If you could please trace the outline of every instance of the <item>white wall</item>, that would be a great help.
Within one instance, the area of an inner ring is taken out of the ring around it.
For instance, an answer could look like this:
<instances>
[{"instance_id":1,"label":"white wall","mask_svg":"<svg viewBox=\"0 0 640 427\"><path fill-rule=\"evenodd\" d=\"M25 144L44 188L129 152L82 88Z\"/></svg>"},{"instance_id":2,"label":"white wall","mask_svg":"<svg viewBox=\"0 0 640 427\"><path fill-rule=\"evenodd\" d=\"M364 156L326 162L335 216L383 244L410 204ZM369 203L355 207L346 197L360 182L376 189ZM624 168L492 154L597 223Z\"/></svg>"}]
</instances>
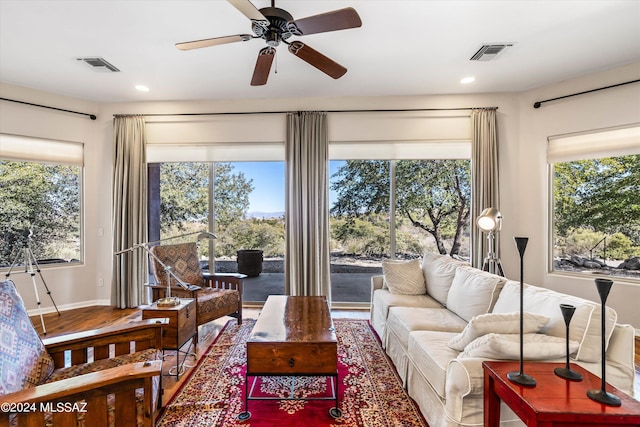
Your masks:
<instances>
[{"instance_id":1,"label":"white wall","mask_svg":"<svg viewBox=\"0 0 640 427\"><path fill-rule=\"evenodd\" d=\"M508 277L518 278L518 258L512 238L517 235L531 238L525 256L525 279L528 283L551 288L599 301L593 283L590 279L564 278L547 273L546 224L547 218L546 137L552 135L640 121L640 87L636 85L599 92L545 105L539 109L532 109L533 102L580 91L596 88L637 78L640 64L586 77L520 94L502 94L353 98L312 98L240 100L236 101L127 103L98 105L4 85L0 87L2 96L82 111L97 112L98 118L94 123L88 119L0 103L0 132L4 132L82 141L87 143L85 190L85 233L89 237L85 257L85 266L60 268L45 272L58 306L90 305L96 301L106 303L111 297L111 273L113 256L111 242L111 208L112 122L113 114L187 113L261 111L484 107L497 106L501 178L501 209L504 219L501 241L503 266ZM610 305L619 312L619 320L640 328L640 317L633 304L640 299L640 285L616 283L609 298ZM34 300L25 295L28 308L35 308ZM97 287L97 277L103 277L105 284L103 288ZM98 228L104 228L104 237L97 237ZM48 308L48 301L41 297L44 308Z\"/></svg>"},{"instance_id":2,"label":"white wall","mask_svg":"<svg viewBox=\"0 0 640 427\"><path fill-rule=\"evenodd\" d=\"M548 170L546 160L547 137L561 134L598 129L640 122L640 83L633 84L577 96L543 104L538 110L533 108L534 102L638 79L640 72L640 63L522 93L519 97L520 126L518 151L510 156L509 174L503 169L502 177L509 176L515 183L512 192L502 192L502 209L505 214L506 233L503 233L503 247L514 244L508 241L513 235L520 234L530 238L525 257L525 281L599 302L599 297L592 277L579 277L548 273L549 257L548 214L549 210L548 191ZM618 313L618 322L632 324L636 329L640 329L640 312L637 307L640 300L640 284L633 284L616 279L607 301ZM509 277L517 277L518 258L515 250L502 253Z\"/></svg>"}]
</instances>

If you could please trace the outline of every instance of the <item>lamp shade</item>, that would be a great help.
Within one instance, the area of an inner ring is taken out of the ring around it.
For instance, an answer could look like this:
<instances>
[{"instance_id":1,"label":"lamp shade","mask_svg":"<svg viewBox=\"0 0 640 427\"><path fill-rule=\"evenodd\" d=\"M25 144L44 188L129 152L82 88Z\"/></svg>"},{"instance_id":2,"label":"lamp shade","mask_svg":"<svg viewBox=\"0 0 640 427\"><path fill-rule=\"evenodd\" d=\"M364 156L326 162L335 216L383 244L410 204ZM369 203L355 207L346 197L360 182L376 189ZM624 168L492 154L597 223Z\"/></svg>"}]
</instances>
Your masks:
<instances>
[{"instance_id":1,"label":"lamp shade","mask_svg":"<svg viewBox=\"0 0 640 427\"><path fill-rule=\"evenodd\" d=\"M478 226L482 231L487 232L495 231L500 230L502 217L501 213L494 207L490 207L483 210L479 216L476 221Z\"/></svg>"}]
</instances>

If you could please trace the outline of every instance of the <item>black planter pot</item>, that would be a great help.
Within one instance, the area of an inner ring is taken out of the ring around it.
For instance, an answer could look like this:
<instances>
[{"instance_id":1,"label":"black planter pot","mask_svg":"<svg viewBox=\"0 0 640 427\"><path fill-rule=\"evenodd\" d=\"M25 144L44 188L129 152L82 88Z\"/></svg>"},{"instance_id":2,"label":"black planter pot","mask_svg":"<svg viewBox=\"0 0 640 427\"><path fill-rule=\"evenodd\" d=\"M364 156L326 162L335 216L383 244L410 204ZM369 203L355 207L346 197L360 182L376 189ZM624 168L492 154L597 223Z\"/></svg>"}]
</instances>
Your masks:
<instances>
[{"instance_id":1,"label":"black planter pot","mask_svg":"<svg viewBox=\"0 0 640 427\"><path fill-rule=\"evenodd\" d=\"M250 277L254 277L259 275L262 271L263 263L263 250L237 250L237 255L238 273L245 274Z\"/></svg>"}]
</instances>

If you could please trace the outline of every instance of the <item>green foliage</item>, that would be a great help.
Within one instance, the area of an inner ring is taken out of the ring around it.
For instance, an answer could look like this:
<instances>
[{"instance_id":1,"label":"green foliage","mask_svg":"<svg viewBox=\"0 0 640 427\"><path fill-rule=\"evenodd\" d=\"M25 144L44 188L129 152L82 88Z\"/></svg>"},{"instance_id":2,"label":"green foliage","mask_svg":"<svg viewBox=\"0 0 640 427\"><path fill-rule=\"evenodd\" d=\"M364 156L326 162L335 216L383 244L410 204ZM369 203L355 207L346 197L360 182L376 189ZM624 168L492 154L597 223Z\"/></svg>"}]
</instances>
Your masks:
<instances>
[{"instance_id":1,"label":"green foliage","mask_svg":"<svg viewBox=\"0 0 640 427\"><path fill-rule=\"evenodd\" d=\"M14 261L17 251L26 244L25 230L33 230L32 249L36 259L53 258L80 259L80 168L75 166L51 165L29 162L0 161L0 233L0 264L9 264Z\"/></svg>"},{"instance_id":2,"label":"green foliage","mask_svg":"<svg viewBox=\"0 0 640 427\"><path fill-rule=\"evenodd\" d=\"M470 162L466 160L417 160L413 161L397 161L396 166L396 213L398 221L407 220L415 227L431 235L435 240L438 252L446 254L445 239L451 239L452 243L449 251L450 255L459 254L464 234L468 228L470 211ZM333 176L335 180L330 187L337 192L337 199L331 210L332 215L362 218L372 214L389 213L390 187L390 161L371 161L349 160Z\"/></svg>"},{"instance_id":3,"label":"green foliage","mask_svg":"<svg viewBox=\"0 0 640 427\"><path fill-rule=\"evenodd\" d=\"M189 162L191 163L162 163L160 175L161 195L161 228L164 236L171 228L177 227L179 231L184 232L184 225L188 223L198 223L206 225L208 216L209 206L208 202L209 198L209 163ZM249 195L253 189L252 180L246 178L243 173L233 173L234 166L229 163L216 163L214 179L214 210L216 214L216 227L224 228L244 217L249 206Z\"/></svg>"},{"instance_id":4,"label":"green foliage","mask_svg":"<svg viewBox=\"0 0 640 427\"><path fill-rule=\"evenodd\" d=\"M623 260L632 256L640 256L640 247L634 245L630 238L622 233L616 233L611 235L585 228L572 228L567 231L566 235L558 238L556 242L556 254L565 256L569 255L579 255L584 257L605 258L604 248L606 242L606 259L612 259Z\"/></svg>"},{"instance_id":5,"label":"green foliage","mask_svg":"<svg viewBox=\"0 0 640 427\"><path fill-rule=\"evenodd\" d=\"M332 249L341 249L341 251L351 254L379 255L388 253L389 245L389 231L388 222L384 221L382 215L376 214L372 214L362 218L346 216L334 219L331 223L331 236L333 240Z\"/></svg>"},{"instance_id":6,"label":"green foliage","mask_svg":"<svg viewBox=\"0 0 640 427\"><path fill-rule=\"evenodd\" d=\"M275 257L284 256L285 246L284 219L262 219L252 218L236 221L230 224L216 233L218 237L216 241L216 256L235 256L238 250L249 249L258 249L263 250L264 257Z\"/></svg>"},{"instance_id":7,"label":"green foliage","mask_svg":"<svg viewBox=\"0 0 640 427\"><path fill-rule=\"evenodd\" d=\"M640 245L640 154L624 156L559 163L554 165L554 221L555 233L559 236L567 235L569 229L590 228L608 234L623 232L632 239L635 245Z\"/></svg>"},{"instance_id":8,"label":"green foliage","mask_svg":"<svg viewBox=\"0 0 640 427\"><path fill-rule=\"evenodd\" d=\"M631 239L622 233L615 233L607 238L607 250L606 254L609 259L623 260L633 256L640 256L640 246L634 246Z\"/></svg>"},{"instance_id":9,"label":"green foliage","mask_svg":"<svg viewBox=\"0 0 640 427\"><path fill-rule=\"evenodd\" d=\"M585 257L589 257L589 251L592 248L605 237L604 233L585 228L569 228L565 235L557 238L555 248L556 246L557 255L579 255Z\"/></svg>"}]
</instances>

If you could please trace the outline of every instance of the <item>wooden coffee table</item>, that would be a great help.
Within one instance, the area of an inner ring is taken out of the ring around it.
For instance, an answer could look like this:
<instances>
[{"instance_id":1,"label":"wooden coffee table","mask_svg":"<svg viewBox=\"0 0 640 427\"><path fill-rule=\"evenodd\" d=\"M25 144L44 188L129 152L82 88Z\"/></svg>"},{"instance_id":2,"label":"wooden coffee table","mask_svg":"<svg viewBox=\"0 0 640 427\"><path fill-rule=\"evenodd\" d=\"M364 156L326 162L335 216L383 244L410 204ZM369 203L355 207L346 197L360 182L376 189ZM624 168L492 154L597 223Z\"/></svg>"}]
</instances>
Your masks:
<instances>
[{"instance_id":1,"label":"wooden coffee table","mask_svg":"<svg viewBox=\"0 0 640 427\"><path fill-rule=\"evenodd\" d=\"M337 340L326 297L271 295L267 300L247 342L247 365L245 383L245 411L237 416L239 420L248 420L251 415L248 409L248 400L265 399L251 396L258 376L291 376L293 382L297 376L322 376L331 377L332 397L307 398L307 400L335 400L335 406L328 411L333 418L341 417L338 400ZM249 376L254 377L252 387L249 391ZM302 399L293 397L293 388L289 399Z\"/></svg>"}]
</instances>

